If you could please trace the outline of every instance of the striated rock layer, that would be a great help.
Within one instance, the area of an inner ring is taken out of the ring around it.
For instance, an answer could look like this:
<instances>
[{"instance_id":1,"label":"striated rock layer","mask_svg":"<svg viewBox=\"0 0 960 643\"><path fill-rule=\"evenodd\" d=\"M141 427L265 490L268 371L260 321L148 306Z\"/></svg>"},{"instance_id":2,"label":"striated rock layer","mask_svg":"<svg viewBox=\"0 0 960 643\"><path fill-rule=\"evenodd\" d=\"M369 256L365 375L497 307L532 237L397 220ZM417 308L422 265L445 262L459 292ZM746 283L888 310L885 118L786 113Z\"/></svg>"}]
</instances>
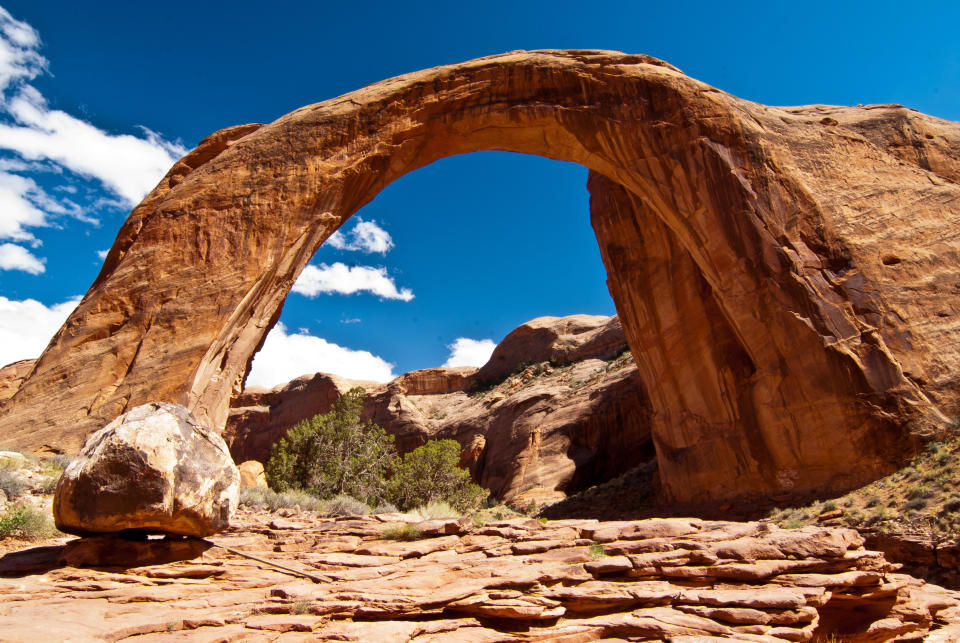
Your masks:
<instances>
[{"instance_id":1,"label":"striated rock layer","mask_svg":"<svg viewBox=\"0 0 960 643\"><path fill-rule=\"evenodd\" d=\"M483 368L426 369L404 374L385 385L352 382L324 374L301 377L271 390L247 389L234 400L224 434L235 461L254 459L267 462L270 446L298 421L326 411L350 386L363 385L367 392L363 414L395 436L397 449L404 454L431 439L455 438L463 448L462 466L469 467L475 480L498 496L520 504L554 502L569 493L611 478L652 457L649 402L626 346L623 330L617 317L577 315L539 318L517 327L497 347Z\"/></svg>"},{"instance_id":2,"label":"striated rock layer","mask_svg":"<svg viewBox=\"0 0 960 643\"><path fill-rule=\"evenodd\" d=\"M421 522L415 526L424 537L407 543L384 537L396 516L338 518L303 515L289 519L244 512L229 531L211 540L230 549L207 548L203 541L145 542L87 539L10 554L0 559L0 630L5 641L36 642L38 622L49 639L79 641L136 641L313 640L455 642L654 640L681 643L728 640L764 642L842 640L849 643L893 641L956 641L960 633L960 595L899 573L880 554L863 548L863 540L854 530L812 527L788 531L763 523L712 522L686 518L629 522L507 520L476 526L468 519ZM168 562L179 551L182 562Z\"/></svg>"},{"instance_id":3,"label":"striated rock layer","mask_svg":"<svg viewBox=\"0 0 960 643\"><path fill-rule=\"evenodd\" d=\"M16 392L0 409L0 432L19 445L57 444L76 452L85 436L132 406L151 400L182 402L206 424L224 426L231 396L240 393L247 368L298 275L322 242L392 180L442 157L481 150L514 151L579 163L591 170L592 217L614 300L653 409L653 432L665 497L676 500L714 499L748 494L818 493L852 487L892 469L917 443L911 436L932 434L960 409L959 288L960 126L896 106L772 108L732 97L646 55L574 50L509 53L399 76L291 113L268 125L241 125L216 132L175 165L125 222L95 282Z\"/></svg>"}]
</instances>

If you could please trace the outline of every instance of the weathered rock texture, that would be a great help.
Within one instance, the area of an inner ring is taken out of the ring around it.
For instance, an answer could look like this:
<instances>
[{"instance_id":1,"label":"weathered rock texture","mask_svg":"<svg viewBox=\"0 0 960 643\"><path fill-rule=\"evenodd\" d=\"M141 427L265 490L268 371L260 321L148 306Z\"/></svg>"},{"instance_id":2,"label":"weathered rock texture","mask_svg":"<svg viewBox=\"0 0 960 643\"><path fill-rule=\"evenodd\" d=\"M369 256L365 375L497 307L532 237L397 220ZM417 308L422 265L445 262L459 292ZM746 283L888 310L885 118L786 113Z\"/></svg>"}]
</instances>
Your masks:
<instances>
[{"instance_id":1,"label":"weathered rock texture","mask_svg":"<svg viewBox=\"0 0 960 643\"><path fill-rule=\"evenodd\" d=\"M36 361L35 359L28 359L14 362L0 369L0 404L14 395L24 380L28 376Z\"/></svg>"},{"instance_id":2,"label":"weathered rock texture","mask_svg":"<svg viewBox=\"0 0 960 643\"><path fill-rule=\"evenodd\" d=\"M614 300L654 410L653 431L665 496L682 501L758 493L812 493L853 487L892 468L914 444L906 436L935 430L946 414L958 413L960 242L960 126L897 106L781 108L736 99L648 56L599 51L512 52L401 76L293 112L268 125L243 125L218 131L180 161L127 219L94 284L14 395L0 407L0 432L21 446L56 442L75 452L88 434L128 408L153 399L183 403L211 426L224 425L231 396L239 393L252 356L280 312L282 302L299 273L322 242L393 179L442 157L480 150L515 151L580 163L591 170L592 217Z\"/></svg>"},{"instance_id":3,"label":"weathered rock texture","mask_svg":"<svg viewBox=\"0 0 960 643\"><path fill-rule=\"evenodd\" d=\"M159 548L157 542L111 544L104 538L10 554L0 559L0 630L5 641L36 641L39 622L44 636L53 640L221 641L225 640L516 641L660 640L687 643L722 640L767 642L829 640L835 635L850 643L917 640L957 641L960 619L959 595L892 570L881 554L862 548L862 539L853 530L822 528L784 530L761 523L735 523L680 519L627 522L507 520L476 527L467 519L419 523L425 538L407 543L383 538L387 518L274 518L260 513L242 513L232 529L214 542L312 576L317 582L214 547L195 560L168 564L172 547L188 548L183 541Z\"/></svg>"},{"instance_id":4,"label":"weathered rock texture","mask_svg":"<svg viewBox=\"0 0 960 643\"><path fill-rule=\"evenodd\" d=\"M653 455L650 431L650 406L632 358L626 351L624 332L617 317L578 315L538 318L516 328L496 348L487 365L481 368L427 369L404 374L386 385L368 384L363 415L394 435L400 453L410 451L431 439L453 438L463 446L462 466L469 467L475 480L498 496L519 504L553 502L570 493L617 476ZM266 463L270 446L300 420L327 411L338 397L356 383L321 374L299 378L269 391L249 389L236 398L224 434L235 461L256 459Z\"/></svg>"},{"instance_id":5,"label":"weathered rock texture","mask_svg":"<svg viewBox=\"0 0 960 643\"><path fill-rule=\"evenodd\" d=\"M91 436L80 453L65 470L56 488L53 505L56 527L62 531L79 535L135 530L148 533L206 536L227 528L232 513L238 505L239 475L221 436L201 426L184 407L164 403L150 403L134 408Z\"/></svg>"}]
</instances>

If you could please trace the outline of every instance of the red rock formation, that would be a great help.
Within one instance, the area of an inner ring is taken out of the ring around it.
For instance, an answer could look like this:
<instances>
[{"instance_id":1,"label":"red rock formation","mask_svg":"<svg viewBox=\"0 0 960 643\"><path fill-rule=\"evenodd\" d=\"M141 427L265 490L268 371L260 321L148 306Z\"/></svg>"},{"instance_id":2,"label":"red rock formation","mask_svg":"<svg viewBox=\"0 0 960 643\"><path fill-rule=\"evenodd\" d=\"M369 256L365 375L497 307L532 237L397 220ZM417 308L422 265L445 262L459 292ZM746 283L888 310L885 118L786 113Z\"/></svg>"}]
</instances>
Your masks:
<instances>
[{"instance_id":1,"label":"red rock formation","mask_svg":"<svg viewBox=\"0 0 960 643\"><path fill-rule=\"evenodd\" d=\"M625 350L625 337L617 317L578 315L538 318L515 329L497 346L484 368L427 369L404 374L384 386L367 383L364 415L394 435L399 452L407 452L432 439L453 438L465 449L461 465L470 469L475 480L499 497L541 504L619 475L653 454L650 439L650 406L629 354L614 358ZM266 463L270 447L300 420L328 411L338 396L357 383L321 374L299 378L268 392L247 390L236 399L227 421L225 435L235 461L256 459Z\"/></svg>"},{"instance_id":2,"label":"red rock formation","mask_svg":"<svg viewBox=\"0 0 960 643\"><path fill-rule=\"evenodd\" d=\"M960 199L960 126L895 106L777 108L743 101L706 85L651 57L599 51L512 52L410 74L293 112L269 125L243 125L215 133L180 162L129 216L93 285L13 397L0 406L0 432L24 447L53 442L75 451L86 436L129 407L151 400L182 402L204 421L221 427L252 359L296 278L320 244L391 180L442 157L479 150L515 151L580 163L593 171L593 219L614 299L654 409L654 430L665 496L682 501L750 494L811 493L850 488L890 470L917 444L911 435L929 435L946 421L930 400L952 415L959 409L960 326L950 320L960 306L956 288L960 267L956 202Z\"/></svg>"},{"instance_id":3,"label":"red rock formation","mask_svg":"<svg viewBox=\"0 0 960 643\"><path fill-rule=\"evenodd\" d=\"M36 361L35 359L28 359L15 362L0 368L0 404L14 395L31 371Z\"/></svg>"}]
</instances>

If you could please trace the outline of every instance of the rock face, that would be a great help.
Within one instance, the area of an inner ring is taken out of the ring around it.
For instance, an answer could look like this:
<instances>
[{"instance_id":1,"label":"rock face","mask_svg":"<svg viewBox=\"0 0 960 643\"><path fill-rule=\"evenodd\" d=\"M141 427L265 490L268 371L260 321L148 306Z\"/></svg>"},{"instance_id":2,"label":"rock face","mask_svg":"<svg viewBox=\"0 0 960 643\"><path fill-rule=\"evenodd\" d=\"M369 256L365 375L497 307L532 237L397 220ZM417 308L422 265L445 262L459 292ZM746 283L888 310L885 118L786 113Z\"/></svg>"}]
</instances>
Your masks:
<instances>
[{"instance_id":1,"label":"rock face","mask_svg":"<svg viewBox=\"0 0 960 643\"><path fill-rule=\"evenodd\" d=\"M239 474L221 437L198 423L185 408L172 404L152 403L134 408L91 436L80 453L65 470L55 491L53 510L57 528L67 533L86 535L133 530L148 533L174 534L203 537L225 529L238 503Z\"/></svg>"},{"instance_id":2,"label":"rock face","mask_svg":"<svg viewBox=\"0 0 960 643\"><path fill-rule=\"evenodd\" d=\"M148 551L154 540L115 552L93 542L40 548L0 558L0 630L5 641L36 642L38 621L51 640L92 641L131 639L210 641L261 639L442 642L649 640L695 643L724 640L766 642L840 640L852 643L891 641L956 641L960 630L959 595L895 571L880 553L864 549L862 539L853 530L826 528L785 530L763 523L738 523L680 519L625 522L513 519L476 526L469 520L431 521L417 525L426 537L407 543L383 537L390 517L325 517L306 514L286 519L245 511L216 543L286 568L255 562L218 547L205 550L202 559L168 563L163 552ZM123 572L82 568L107 556L131 561Z\"/></svg>"},{"instance_id":3,"label":"rock face","mask_svg":"<svg viewBox=\"0 0 960 643\"><path fill-rule=\"evenodd\" d=\"M268 487L263 464L255 460L248 460L237 466L238 471L240 478L240 488L255 488L257 487L264 488Z\"/></svg>"},{"instance_id":4,"label":"rock face","mask_svg":"<svg viewBox=\"0 0 960 643\"><path fill-rule=\"evenodd\" d=\"M769 107L739 99L686 76L660 59L616 52L573 50L510 53L408 74L294 112L268 125L242 125L215 132L175 165L125 222L95 282L16 392L0 409L0 431L17 445L59 444L73 452L92 431L132 406L154 399L182 403L210 426L222 427L250 363L299 273L323 241L391 181L438 158L480 150L515 151L579 163L590 169L591 214L614 300L653 409L653 432L665 498L688 501L760 494L815 494L852 488L889 471L960 410L960 326L952 320L960 308L960 210L960 126L893 105L858 107Z\"/></svg>"},{"instance_id":5,"label":"rock face","mask_svg":"<svg viewBox=\"0 0 960 643\"><path fill-rule=\"evenodd\" d=\"M14 395L24 380L28 376L36 361L35 359L28 359L12 363L0 369L0 404Z\"/></svg>"},{"instance_id":6,"label":"rock face","mask_svg":"<svg viewBox=\"0 0 960 643\"><path fill-rule=\"evenodd\" d=\"M626 350L624 332L617 317L578 315L566 317L543 317L525 323L506 336L483 368L428 369L407 373L384 385L368 385L363 418L372 420L394 435L399 452L407 452L432 439L452 438L458 441L464 449L461 465L469 468L475 480L498 496L521 504L553 502L569 493L613 477L652 457L650 406L632 358ZM266 463L270 446L300 420L327 411L338 397L356 383L321 374L299 378L270 391L243 391L228 417L225 435L235 461L252 458Z\"/></svg>"}]
</instances>

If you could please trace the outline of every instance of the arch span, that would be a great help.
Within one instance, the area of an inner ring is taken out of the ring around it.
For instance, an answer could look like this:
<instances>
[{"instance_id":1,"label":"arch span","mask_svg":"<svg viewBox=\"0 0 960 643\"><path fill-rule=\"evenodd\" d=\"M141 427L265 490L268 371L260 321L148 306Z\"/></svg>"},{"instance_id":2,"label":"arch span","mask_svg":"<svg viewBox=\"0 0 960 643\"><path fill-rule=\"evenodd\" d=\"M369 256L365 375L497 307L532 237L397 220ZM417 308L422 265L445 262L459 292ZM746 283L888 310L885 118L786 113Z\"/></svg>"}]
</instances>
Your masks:
<instances>
[{"instance_id":1,"label":"arch span","mask_svg":"<svg viewBox=\"0 0 960 643\"><path fill-rule=\"evenodd\" d=\"M268 125L243 125L216 132L178 163L126 220L94 284L16 393L0 410L0 430L19 444L79 447L85 435L132 406L150 400L180 401L212 425L223 426L229 404L294 281L322 242L393 179L442 157L481 150L514 151L579 163L591 170L592 216L614 300L656 410L653 430L665 496L679 501L762 493L797 493L852 486L886 471L908 451L908 427L930 428L943 418L916 381L937 384L926 335L915 321L891 312L897 296L873 255L885 232L858 238L858 217L876 209L863 165L914 191L902 199L914 203L931 193L929 174L954 191L960 167L949 145L923 167L908 154L881 150L906 124L959 138L955 126L890 107L878 112L838 108L772 108L743 101L685 76L672 66L651 57L600 51L515 52L404 75L295 111ZM895 206L874 217L896 219Z\"/></svg>"}]
</instances>

